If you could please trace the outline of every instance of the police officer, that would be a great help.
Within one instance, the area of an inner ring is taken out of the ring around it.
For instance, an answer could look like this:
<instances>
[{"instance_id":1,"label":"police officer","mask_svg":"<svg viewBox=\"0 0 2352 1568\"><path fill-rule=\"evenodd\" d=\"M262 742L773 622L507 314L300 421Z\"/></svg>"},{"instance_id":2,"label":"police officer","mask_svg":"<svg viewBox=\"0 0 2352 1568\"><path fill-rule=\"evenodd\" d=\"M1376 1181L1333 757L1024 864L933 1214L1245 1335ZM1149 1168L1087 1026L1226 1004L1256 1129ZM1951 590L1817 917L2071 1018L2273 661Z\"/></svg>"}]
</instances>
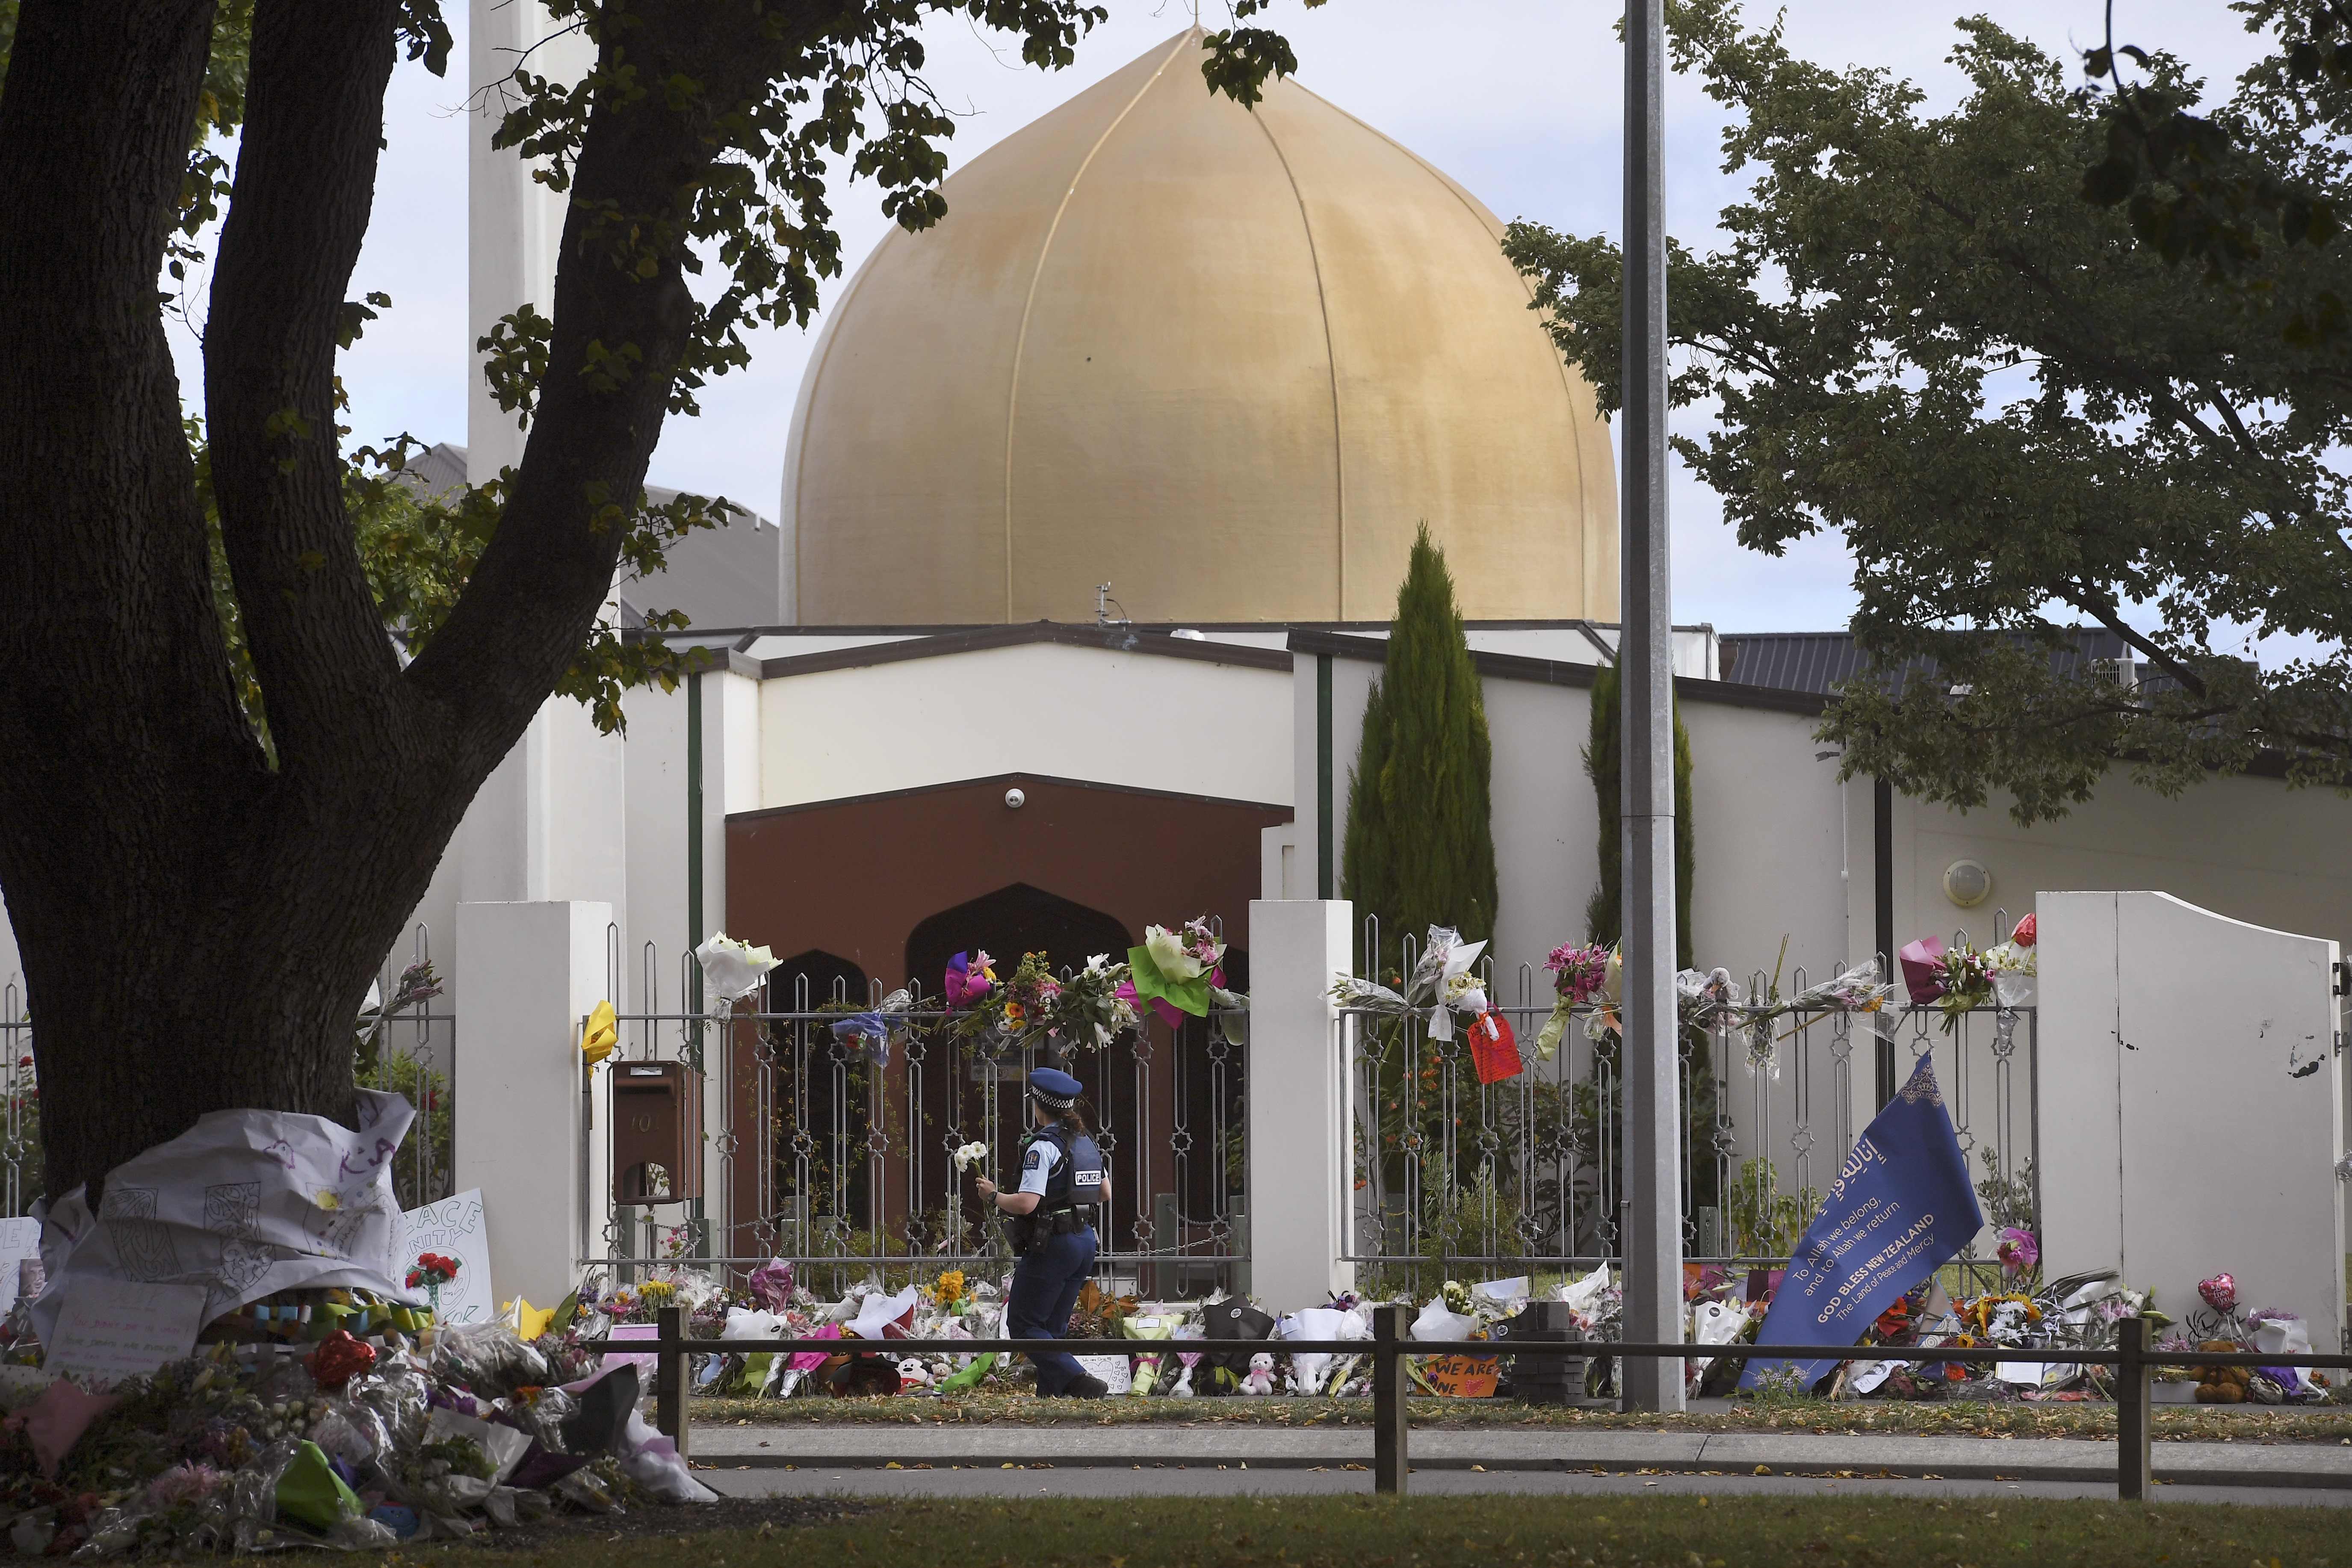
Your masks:
<instances>
[{"instance_id":1,"label":"police officer","mask_svg":"<svg viewBox=\"0 0 2352 1568\"><path fill-rule=\"evenodd\" d=\"M1007 1306L1008 1338L1055 1339L1066 1333L1072 1310L1097 1256L1097 1243L1093 1226L1098 1208L1109 1202L1109 1187L1101 1152L1076 1104L1084 1085L1066 1072L1041 1067L1027 1079L1034 1127L1023 1141L1022 1173L1017 1192L1004 1192L985 1176L975 1182L980 1196L1012 1219L1020 1255ZM1105 1383L1088 1374L1067 1353L1035 1354L1038 1395L1090 1398L1107 1394Z\"/></svg>"}]
</instances>

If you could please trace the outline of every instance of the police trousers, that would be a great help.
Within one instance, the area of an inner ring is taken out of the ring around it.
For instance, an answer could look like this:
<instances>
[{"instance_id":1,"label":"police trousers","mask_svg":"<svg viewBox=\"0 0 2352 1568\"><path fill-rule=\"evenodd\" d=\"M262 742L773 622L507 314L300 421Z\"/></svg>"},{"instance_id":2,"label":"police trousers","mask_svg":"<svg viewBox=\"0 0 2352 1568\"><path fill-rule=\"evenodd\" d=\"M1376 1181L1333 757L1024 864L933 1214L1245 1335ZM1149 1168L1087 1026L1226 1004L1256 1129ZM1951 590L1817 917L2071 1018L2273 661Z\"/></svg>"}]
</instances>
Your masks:
<instances>
[{"instance_id":1,"label":"police trousers","mask_svg":"<svg viewBox=\"0 0 2352 1568\"><path fill-rule=\"evenodd\" d=\"M1054 1339L1065 1334L1076 1301L1094 1263L1097 1244L1092 1229L1081 1229L1072 1233L1037 1237L1016 1265L1007 1305L1007 1338ZM1031 1356L1037 1368L1037 1394L1046 1396L1059 1395L1083 1371L1073 1356L1062 1353L1041 1353Z\"/></svg>"}]
</instances>

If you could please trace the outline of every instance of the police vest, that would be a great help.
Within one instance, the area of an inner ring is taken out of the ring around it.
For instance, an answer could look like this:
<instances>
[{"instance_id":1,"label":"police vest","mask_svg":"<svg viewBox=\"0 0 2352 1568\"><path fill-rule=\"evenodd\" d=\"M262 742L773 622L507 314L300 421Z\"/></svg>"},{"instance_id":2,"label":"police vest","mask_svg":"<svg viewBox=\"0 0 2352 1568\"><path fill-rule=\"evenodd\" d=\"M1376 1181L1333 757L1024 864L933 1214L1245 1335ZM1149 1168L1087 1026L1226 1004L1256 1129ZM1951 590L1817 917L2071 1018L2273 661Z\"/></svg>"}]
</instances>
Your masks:
<instances>
[{"instance_id":1,"label":"police vest","mask_svg":"<svg viewBox=\"0 0 2352 1568\"><path fill-rule=\"evenodd\" d=\"M1093 1137L1056 1124L1030 1133L1027 1143L1050 1143L1060 1155L1047 1179L1047 1189L1036 1211L1046 1215L1081 1206L1095 1206L1101 1202L1105 1161Z\"/></svg>"}]
</instances>

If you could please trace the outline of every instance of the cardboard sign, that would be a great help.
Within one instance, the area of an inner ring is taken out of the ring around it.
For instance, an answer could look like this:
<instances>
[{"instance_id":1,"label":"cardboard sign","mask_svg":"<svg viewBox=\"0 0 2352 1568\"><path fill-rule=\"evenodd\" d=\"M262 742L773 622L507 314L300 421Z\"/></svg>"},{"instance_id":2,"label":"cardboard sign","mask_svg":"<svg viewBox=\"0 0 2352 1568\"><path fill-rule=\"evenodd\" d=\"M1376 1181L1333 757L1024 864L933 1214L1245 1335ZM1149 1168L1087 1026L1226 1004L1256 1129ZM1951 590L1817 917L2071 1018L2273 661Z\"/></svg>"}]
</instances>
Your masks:
<instances>
[{"instance_id":1,"label":"cardboard sign","mask_svg":"<svg viewBox=\"0 0 2352 1568\"><path fill-rule=\"evenodd\" d=\"M393 1278L402 1285L421 1254L428 1252L458 1259L460 1266L457 1277L441 1287L436 1321L445 1324L481 1324L496 1320L498 1310L491 1279L484 1208L479 1189L471 1189L449 1198L401 1215ZM420 1285L406 1294L425 1298L426 1289Z\"/></svg>"},{"instance_id":2,"label":"cardboard sign","mask_svg":"<svg viewBox=\"0 0 2352 1568\"><path fill-rule=\"evenodd\" d=\"M61 1300L54 1331L47 1342L46 1371L78 1374L101 1384L154 1371L158 1366L192 1354L208 1295L205 1286L89 1279L81 1281Z\"/></svg>"},{"instance_id":3,"label":"cardboard sign","mask_svg":"<svg viewBox=\"0 0 2352 1568\"><path fill-rule=\"evenodd\" d=\"M1424 1358L1421 1366L1431 1390L1443 1397L1489 1398L1496 1395L1498 1378L1497 1358L1491 1356L1474 1356L1464 1354L1451 1354Z\"/></svg>"},{"instance_id":4,"label":"cardboard sign","mask_svg":"<svg viewBox=\"0 0 2352 1568\"><path fill-rule=\"evenodd\" d=\"M1131 1363L1127 1353L1114 1354L1080 1354L1074 1357L1085 1373L1104 1382L1108 1394L1128 1394L1132 1389Z\"/></svg>"}]
</instances>

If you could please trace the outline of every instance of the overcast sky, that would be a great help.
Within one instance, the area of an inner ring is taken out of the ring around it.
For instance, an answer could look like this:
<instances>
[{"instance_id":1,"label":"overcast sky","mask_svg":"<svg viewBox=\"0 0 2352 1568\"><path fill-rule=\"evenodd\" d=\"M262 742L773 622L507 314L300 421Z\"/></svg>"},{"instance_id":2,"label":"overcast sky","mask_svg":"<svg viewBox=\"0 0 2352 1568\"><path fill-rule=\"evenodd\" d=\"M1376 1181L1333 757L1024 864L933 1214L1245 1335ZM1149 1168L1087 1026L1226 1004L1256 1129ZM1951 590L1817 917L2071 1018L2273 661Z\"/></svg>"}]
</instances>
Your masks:
<instances>
[{"instance_id":1,"label":"overcast sky","mask_svg":"<svg viewBox=\"0 0 2352 1568\"><path fill-rule=\"evenodd\" d=\"M1293 40L1304 85L1396 138L1462 182L1504 218L1528 217L1575 233L1619 230L1622 62L1613 30L1618 6L1572 0L1335 0L1315 11L1281 0L1273 20ZM385 289L396 306L343 361L357 440L407 431L426 441L464 441L466 218L464 0L446 0L460 51L443 79L404 62L393 81L374 222L351 293ZM1828 629L1843 626L1853 605L1846 558L1834 540L1815 542L1775 561L1739 549L1709 491L1678 472L1673 492L1676 621L1711 621L1723 630ZM1188 0L1105 0L1112 14L1064 73L1040 74L959 20L932 26L928 79L962 119L950 154L960 164L1191 22ZM1787 35L1795 51L1825 63L1877 65L1918 81L1939 104L1958 97L1959 80L1947 61L1955 17L1975 8L2058 52L2097 40L2104 27L2100 0L1990 0L1979 7L1868 0L1790 0ZM809 341L793 331L757 337L752 366L704 390L699 419L670 419L652 465L653 482L727 496L774 516L786 431ZM1704 248L1735 185L1717 171L1721 115L1686 79L1669 88L1668 216L1675 236ZM2172 47L2221 86L2253 56L2253 46L2221 0L2118 0L2118 39ZM848 274L885 232L872 187L837 191ZM1224 22L1223 0L1202 0L1205 26Z\"/></svg>"}]
</instances>

